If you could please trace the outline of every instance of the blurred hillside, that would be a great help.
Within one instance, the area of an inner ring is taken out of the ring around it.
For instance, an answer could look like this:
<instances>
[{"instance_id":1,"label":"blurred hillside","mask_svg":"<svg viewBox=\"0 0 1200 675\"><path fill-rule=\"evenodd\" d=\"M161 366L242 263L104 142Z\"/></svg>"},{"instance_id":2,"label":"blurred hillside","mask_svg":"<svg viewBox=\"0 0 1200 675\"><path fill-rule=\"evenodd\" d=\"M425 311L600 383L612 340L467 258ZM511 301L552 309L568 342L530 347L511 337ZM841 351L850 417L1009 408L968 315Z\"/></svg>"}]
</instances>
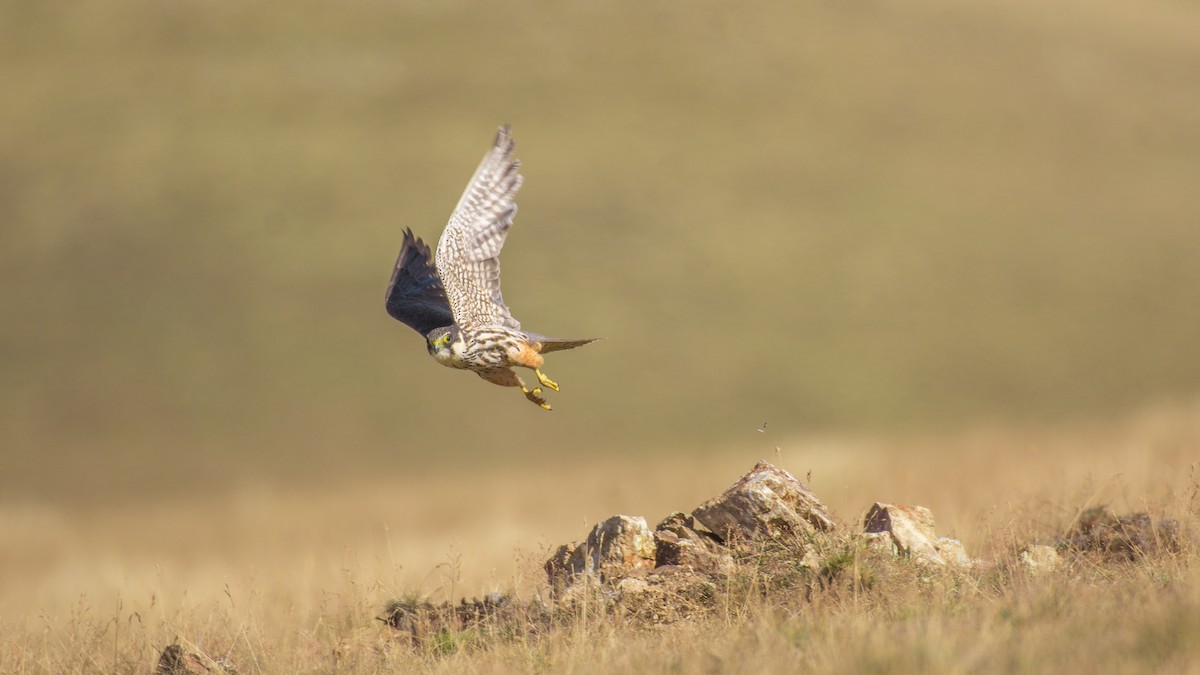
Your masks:
<instances>
[{"instance_id":1,"label":"blurred hillside","mask_svg":"<svg viewBox=\"0 0 1200 675\"><path fill-rule=\"evenodd\" d=\"M60 7L32 1L0 4L0 376L1 493L6 499L129 496L245 482L413 472L428 467L600 452L648 453L703 449L743 438L767 420L771 432L958 426L983 419L1092 417L1157 399L1192 398L1200 387L1200 124L1200 7L1173 1L1032 2L698 3L653 7L640 3L123 2ZM383 292L404 226L434 241L498 124L512 122L527 181L504 261L506 298L527 328L552 334L608 337L601 344L550 358L546 371L564 386L548 415L514 393L444 369L427 358L421 338L383 313Z\"/></svg>"}]
</instances>

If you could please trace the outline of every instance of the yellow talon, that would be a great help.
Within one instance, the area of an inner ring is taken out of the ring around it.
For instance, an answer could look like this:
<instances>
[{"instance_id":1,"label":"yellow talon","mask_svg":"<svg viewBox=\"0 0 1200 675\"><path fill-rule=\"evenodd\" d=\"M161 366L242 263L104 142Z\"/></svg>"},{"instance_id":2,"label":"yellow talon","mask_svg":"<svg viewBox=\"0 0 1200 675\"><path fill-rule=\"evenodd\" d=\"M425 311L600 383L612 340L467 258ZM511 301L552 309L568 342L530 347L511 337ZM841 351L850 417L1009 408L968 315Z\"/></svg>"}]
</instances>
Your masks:
<instances>
[{"instance_id":1,"label":"yellow talon","mask_svg":"<svg viewBox=\"0 0 1200 675\"><path fill-rule=\"evenodd\" d=\"M546 410L553 410L549 403L539 395L543 391L539 388L535 388L531 391L522 385L521 389L527 399Z\"/></svg>"},{"instance_id":2,"label":"yellow talon","mask_svg":"<svg viewBox=\"0 0 1200 675\"><path fill-rule=\"evenodd\" d=\"M559 386L555 381L551 380L539 370L535 368L535 373L539 381L542 385L556 391L560 391Z\"/></svg>"}]
</instances>

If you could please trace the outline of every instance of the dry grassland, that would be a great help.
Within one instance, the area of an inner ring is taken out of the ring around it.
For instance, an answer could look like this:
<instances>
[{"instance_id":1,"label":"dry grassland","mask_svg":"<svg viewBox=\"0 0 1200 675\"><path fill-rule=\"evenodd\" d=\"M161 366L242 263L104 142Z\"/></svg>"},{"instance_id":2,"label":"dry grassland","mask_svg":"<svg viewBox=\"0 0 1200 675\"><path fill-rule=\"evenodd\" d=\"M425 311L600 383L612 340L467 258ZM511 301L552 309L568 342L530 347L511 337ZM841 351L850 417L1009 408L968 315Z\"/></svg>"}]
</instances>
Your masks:
<instances>
[{"instance_id":1,"label":"dry grassland","mask_svg":"<svg viewBox=\"0 0 1200 675\"><path fill-rule=\"evenodd\" d=\"M952 437L892 439L809 438L780 443L777 457L767 433L725 455L612 462L542 464L504 470L464 471L423 480L394 480L304 492L262 488L156 505L73 511L8 507L0 514L1 672L149 672L163 647L174 642L234 665L239 672L788 672L799 668L823 672L1190 671L1200 663L1200 585L1194 545L1122 562L1086 554L1067 556L1067 567L1040 579L1010 564L1021 545L1053 542L1087 507L1106 504L1118 512L1147 510L1194 530L1198 513L1196 450L1200 445L1200 408L1164 406L1121 421L1067 429L982 430ZM826 561L841 559L838 575L804 575L784 550L743 557L738 573L707 591L649 613L632 602L559 607L540 615L521 604L548 595L539 565L552 545L581 536L590 524L615 512L638 514L653 522L673 509L689 509L725 487L763 455L813 484L841 520L853 524L874 499L931 506L941 533L961 537L972 556L994 563L968 572L945 572L858 552L847 562L844 542L825 545ZM431 635L416 642L376 620L390 598L453 600L495 591L515 594L522 616Z\"/></svg>"},{"instance_id":2,"label":"dry grassland","mask_svg":"<svg viewBox=\"0 0 1200 675\"><path fill-rule=\"evenodd\" d=\"M149 673L172 642L247 672L1181 672L1200 670L1200 582L1194 545L1121 563L1080 554L1054 575L1036 579L1008 565L1023 544L1054 541L1091 505L1172 518L1195 530L1200 407L1182 404L1200 392L1200 210L1195 187L1200 171L1200 5L1174 0L897 0L878 2L504 3L119 0L101 3L0 2L0 659L0 673ZM660 518L717 494L761 458L805 478L844 523L855 524L874 500L923 505L986 566L946 574L824 543L832 575L803 573L784 549L748 553L737 573L696 597L682 592L657 613L630 602L532 611L547 552L615 512ZM564 390L553 414L429 362L419 338L384 314L381 297L402 227L434 239L495 126L513 122L528 182L504 261L505 295L528 328L609 339L553 363ZM498 591L514 595L521 613L412 640L375 620L393 597L453 602ZM862 436L816 435L829 429L871 430ZM982 418L1010 422L954 433Z\"/></svg>"}]
</instances>

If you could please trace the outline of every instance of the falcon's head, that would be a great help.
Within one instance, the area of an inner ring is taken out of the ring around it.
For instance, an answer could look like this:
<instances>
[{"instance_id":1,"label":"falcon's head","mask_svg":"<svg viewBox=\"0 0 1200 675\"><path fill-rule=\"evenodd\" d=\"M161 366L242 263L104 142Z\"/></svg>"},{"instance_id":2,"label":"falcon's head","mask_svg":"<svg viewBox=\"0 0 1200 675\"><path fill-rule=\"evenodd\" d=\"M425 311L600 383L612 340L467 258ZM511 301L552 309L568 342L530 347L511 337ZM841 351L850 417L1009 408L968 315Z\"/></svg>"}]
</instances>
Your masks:
<instances>
[{"instance_id":1,"label":"falcon's head","mask_svg":"<svg viewBox=\"0 0 1200 675\"><path fill-rule=\"evenodd\" d=\"M428 352L433 358L444 365L451 366L462 361L462 355L466 345L461 332L455 324L447 327L436 328L426 335Z\"/></svg>"}]
</instances>

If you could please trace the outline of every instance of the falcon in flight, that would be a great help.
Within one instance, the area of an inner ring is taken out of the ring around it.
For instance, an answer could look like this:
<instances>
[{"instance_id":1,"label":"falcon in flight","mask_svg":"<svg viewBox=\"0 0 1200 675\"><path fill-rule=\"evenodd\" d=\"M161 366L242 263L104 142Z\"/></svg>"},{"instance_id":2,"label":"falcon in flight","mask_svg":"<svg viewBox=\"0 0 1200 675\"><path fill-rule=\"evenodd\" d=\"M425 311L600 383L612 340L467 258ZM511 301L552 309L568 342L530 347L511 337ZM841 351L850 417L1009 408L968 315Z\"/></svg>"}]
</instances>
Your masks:
<instances>
[{"instance_id":1,"label":"falcon in flight","mask_svg":"<svg viewBox=\"0 0 1200 675\"><path fill-rule=\"evenodd\" d=\"M522 183L518 161L512 158L514 144L508 126L501 127L453 212L438 242L435 258L428 245L407 229L386 293L387 313L425 336L428 352L436 361L448 367L473 371L486 381L502 386L520 387L526 398L545 410L550 410L540 387L528 388L512 367L519 366L533 370L540 385L558 392L560 386L541 372L544 353L576 348L597 339L558 339L522 330L501 297L499 255L517 210L514 198Z\"/></svg>"}]
</instances>

